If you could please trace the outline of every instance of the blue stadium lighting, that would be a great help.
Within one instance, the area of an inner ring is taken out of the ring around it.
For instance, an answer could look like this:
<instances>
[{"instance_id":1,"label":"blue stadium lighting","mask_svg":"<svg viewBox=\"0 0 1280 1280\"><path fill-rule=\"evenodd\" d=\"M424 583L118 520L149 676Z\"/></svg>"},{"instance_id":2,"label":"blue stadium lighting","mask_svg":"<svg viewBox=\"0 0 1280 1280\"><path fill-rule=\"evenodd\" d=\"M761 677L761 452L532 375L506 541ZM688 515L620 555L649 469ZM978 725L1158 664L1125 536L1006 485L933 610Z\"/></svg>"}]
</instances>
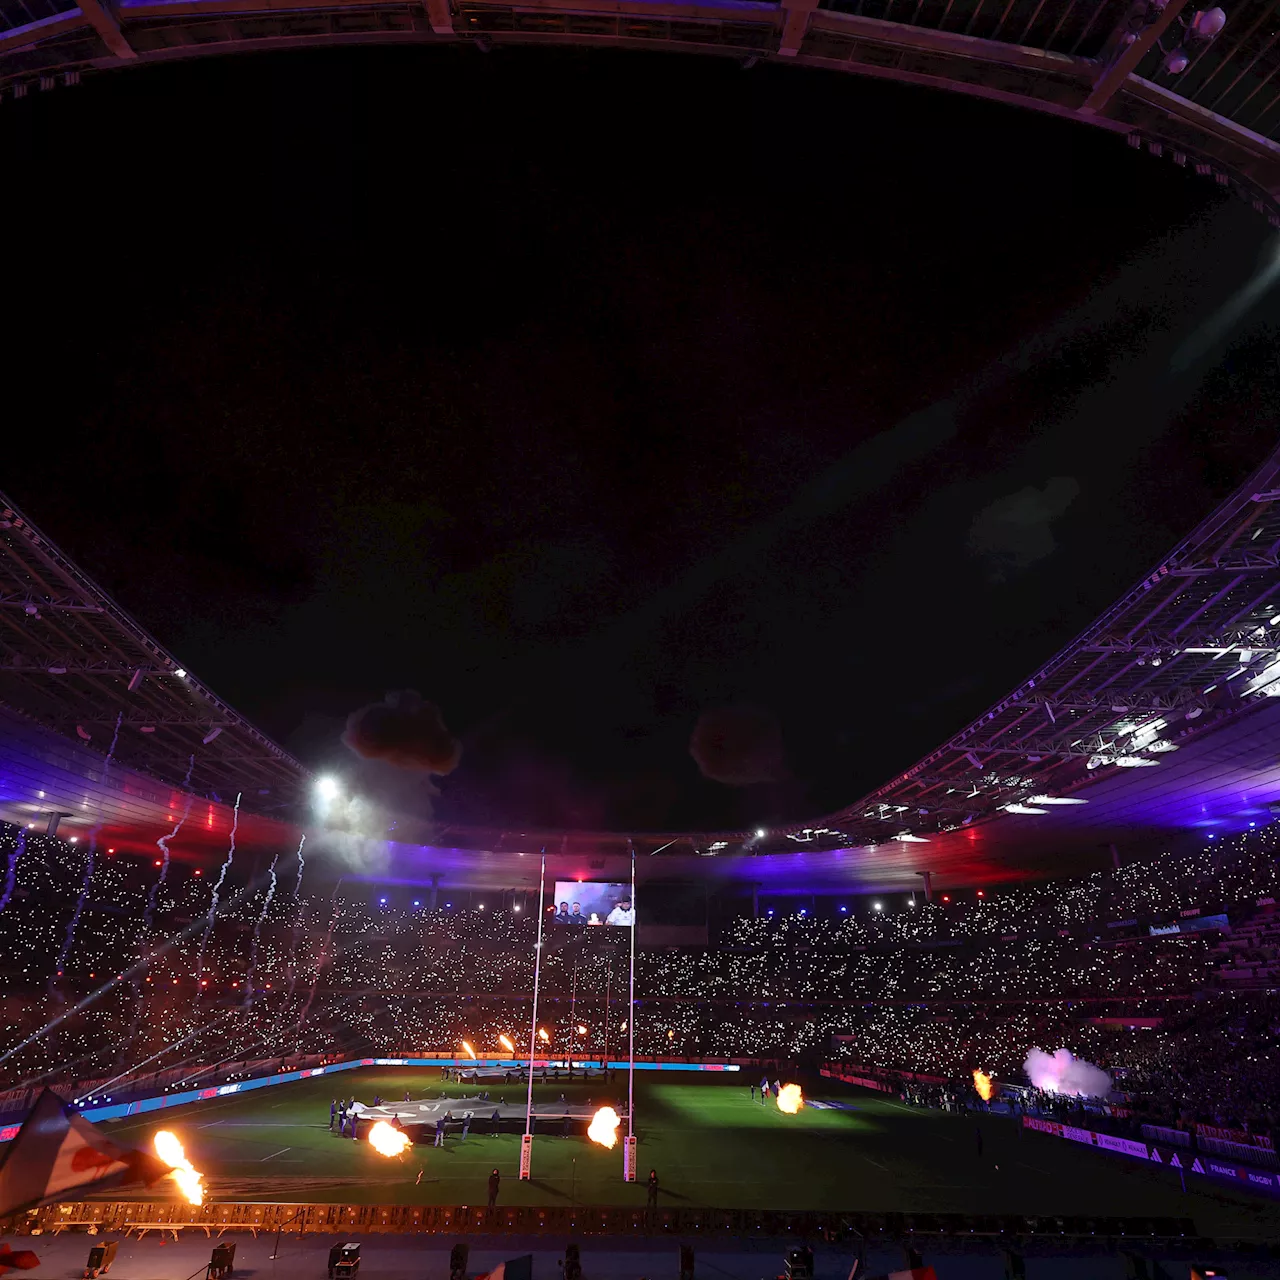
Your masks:
<instances>
[{"instance_id":1,"label":"blue stadium lighting","mask_svg":"<svg viewBox=\"0 0 1280 1280\"><path fill-rule=\"evenodd\" d=\"M385 898L380 898L380 905L387 906L387 898L383 897Z\"/></svg>"},{"instance_id":2,"label":"blue stadium lighting","mask_svg":"<svg viewBox=\"0 0 1280 1280\"><path fill-rule=\"evenodd\" d=\"M415 900L413 901L413 905L414 907L418 907L421 905L419 900Z\"/></svg>"},{"instance_id":3,"label":"blue stadium lighting","mask_svg":"<svg viewBox=\"0 0 1280 1280\"><path fill-rule=\"evenodd\" d=\"M848 907L844 905L839 906L839 911L842 913L847 913Z\"/></svg>"}]
</instances>

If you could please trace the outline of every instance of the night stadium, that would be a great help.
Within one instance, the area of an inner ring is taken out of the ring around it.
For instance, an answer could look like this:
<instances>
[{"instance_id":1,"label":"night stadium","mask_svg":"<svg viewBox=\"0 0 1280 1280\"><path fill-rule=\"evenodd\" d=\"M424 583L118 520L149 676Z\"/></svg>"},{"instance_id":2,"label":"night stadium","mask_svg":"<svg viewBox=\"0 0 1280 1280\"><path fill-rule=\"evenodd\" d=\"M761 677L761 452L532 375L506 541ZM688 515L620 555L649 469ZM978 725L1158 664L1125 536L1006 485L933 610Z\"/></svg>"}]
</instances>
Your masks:
<instances>
[{"instance_id":1,"label":"night stadium","mask_svg":"<svg viewBox=\"0 0 1280 1280\"><path fill-rule=\"evenodd\" d=\"M11 183L9 410L0 525L0 1273L170 1280L238 1276L867 1280L1280 1276L1280 362L1280 96L1275 5L1249 0L1227 11L1166 2L802 0L424 0L0 0L0 138Z\"/></svg>"}]
</instances>

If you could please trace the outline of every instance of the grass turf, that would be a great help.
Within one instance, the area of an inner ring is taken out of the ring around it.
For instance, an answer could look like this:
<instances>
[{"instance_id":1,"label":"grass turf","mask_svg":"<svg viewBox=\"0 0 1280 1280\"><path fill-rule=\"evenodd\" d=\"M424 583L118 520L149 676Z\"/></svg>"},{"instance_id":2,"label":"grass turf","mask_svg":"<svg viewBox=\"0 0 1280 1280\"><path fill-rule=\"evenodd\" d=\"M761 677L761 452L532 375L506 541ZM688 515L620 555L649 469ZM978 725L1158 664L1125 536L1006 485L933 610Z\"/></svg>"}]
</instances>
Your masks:
<instances>
[{"instance_id":1,"label":"grass turf","mask_svg":"<svg viewBox=\"0 0 1280 1280\"><path fill-rule=\"evenodd\" d=\"M750 1098L747 1080L637 1072L636 1101L640 1184L623 1183L621 1145L608 1152L581 1136L536 1135L529 1183L518 1182L519 1138L517 1134L449 1136L443 1149L418 1145L401 1159L385 1160L366 1143L342 1139L328 1129L328 1105L336 1087L342 1095L401 1097L473 1096L481 1087L512 1102L523 1098L522 1086L445 1084L435 1071L404 1069L364 1069L199 1103L106 1126L118 1139L145 1146L161 1127L178 1131L195 1166L205 1172L212 1199L357 1204L484 1204L488 1172L496 1166L504 1176L499 1204L558 1206L577 1204L644 1207L647 1170L657 1168L661 1184L660 1206L824 1210L1191 1216L1203 1232L1280 1235L1280 1208L1267 1201L1220 1191L1196 1178L1184 1195L1175 1173L1022 1130L1008 1119L908 1109L891 1100L826 1081L811 1081L806 1091L851 1109L806 1109L792 1117ZM535 1101L616 1102L625 1099L625 1077L613 1085L596 1082L535 1086Z\"/></svg>"}]
</instances>

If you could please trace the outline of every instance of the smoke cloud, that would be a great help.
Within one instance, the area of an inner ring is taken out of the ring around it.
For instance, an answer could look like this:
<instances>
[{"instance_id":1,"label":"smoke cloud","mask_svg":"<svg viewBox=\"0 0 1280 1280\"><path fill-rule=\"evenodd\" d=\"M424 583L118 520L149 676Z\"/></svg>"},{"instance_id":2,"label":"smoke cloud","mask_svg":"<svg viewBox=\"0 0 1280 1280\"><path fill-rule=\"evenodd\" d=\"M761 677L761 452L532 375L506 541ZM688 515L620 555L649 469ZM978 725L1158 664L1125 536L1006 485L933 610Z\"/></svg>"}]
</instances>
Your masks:
<instances>
[{"instance_id":1,"label":"smoke cloud","mask_svg":"<svg viewBox=\"0 0 1280 1280\"><path fill-rule=\"evenodd\" d=\"M781 730L776 720L769 712L757 707L740 705L710 709L701 713L692 733L689 750L704 777L726 785L740 787L780 781L786 777Z\"/></svg>"},{"instance_id":2,"label":"smoke cloud","mask_svg":"<svg viewBox=\"0 0 1280 1280\"><path fill-rule=\"evenodd\" d=\"M439 775L448 775L458 766L462 747L445 726L440 709L413 690L389 692L383 701L359 709L348 718L342 741L347 748L362 758L386 761L401 768Z\"/></svg>"},{"instance_id":3,"label":"smoke cloud","mask_svg":"<svg viewBox=\"0 0 1280 1280\"><path fill-rule=\"evenodd\" d=\"M1033 1047L1029 1052L1024 1063L1024 1069L1035 1088L1066 1095L1090 1097L1104 1097L1112 1090L1112 1080L1108 1073L1086 1061L1075 1058L1065 1047L1050 1054Z\"/></svg>"}]
</instances>

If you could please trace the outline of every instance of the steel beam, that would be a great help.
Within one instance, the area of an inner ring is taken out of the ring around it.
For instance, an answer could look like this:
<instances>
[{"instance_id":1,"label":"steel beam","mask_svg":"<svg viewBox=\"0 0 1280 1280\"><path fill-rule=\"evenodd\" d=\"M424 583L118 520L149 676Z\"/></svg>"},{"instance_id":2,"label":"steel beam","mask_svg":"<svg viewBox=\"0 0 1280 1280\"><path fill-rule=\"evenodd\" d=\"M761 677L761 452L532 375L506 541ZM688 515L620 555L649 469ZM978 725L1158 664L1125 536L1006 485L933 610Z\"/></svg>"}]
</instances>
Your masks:
<instances>
[{"instance_id":1,"label":"steel beam","mask_svg":"<svg viewBox=\"0 0 1280 1280\"><path fill-rule=\"evenodd\" d=\"M87 21L97 32L103 42L116 57L126 60L136 59L136 53L125 37L114 14L107 5L106 0L79 0L79 7Z\"/></svg>"},{"instance_id":2,"label":"steel beam","mask_svg":"<svg viewBox=\"0 0 1280 1280\"><path fill-rule=\"evenodd\" d=\"M1113 33L1107 44L1107 49L1119 49L1118 54L1103 67L1081 109L1084 114L1099 114L1103 112L1160 37L1172 24L1188 0L1168 0L1163 10L1138 32L1132 42L1126 45L1122 42L1129 33L1122 27Z\"/></svg>"},{"instance_id":3,"label":"steel beam","mask_svg":"<svg viewBox=\"0 0 1280 1280\"><path fill-rule=\"evenodd\" d=\"M784 0L783 7L784 21L778 51L779 55L792 58L798 54L808 29L811 15L818 7L818 0Z\"/></svg>"}]
</instances>

